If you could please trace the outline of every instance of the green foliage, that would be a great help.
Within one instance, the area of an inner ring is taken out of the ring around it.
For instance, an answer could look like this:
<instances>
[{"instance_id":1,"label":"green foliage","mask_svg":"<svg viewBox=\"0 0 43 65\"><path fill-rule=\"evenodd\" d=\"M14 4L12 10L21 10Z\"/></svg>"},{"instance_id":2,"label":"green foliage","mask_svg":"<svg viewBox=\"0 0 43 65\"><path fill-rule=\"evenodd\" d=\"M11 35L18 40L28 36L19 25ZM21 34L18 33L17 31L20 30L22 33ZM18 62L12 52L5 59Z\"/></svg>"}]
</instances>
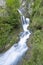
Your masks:
<instances>
[{"instance_id":1,"label":"green foliage","mask_svg":"<svg viewBox=\"0 0 43 65\"><path fill-rule=\"evenodd\" d=\"M32 14L30 15L31 22L30 22L30 27L29 27L32 32L32 35L30 36L29 43L31 43L32 46L32 49L30 50L31 53L30 54L31 54L31 57L28 60L27 58L23 60L23 64L22 65L43 65L43 3L42 4L43 0L35 0L33 1L33 5L31 5L31 8L32 8ZM29 57L29 53L28 53L28 57ZM28 52L29 52L29 51Z\"/></svg>"},{"instance_id":2,"label":"green foliage","mask_svg":"<svg viewBox=\"0 0 43 65\"><path fill-rule=\"evenodd\" d=\"M18 27L20 23L19 20L19 16L18 9L20 5L20 4L19 0L18 1L16 0L6 0L7 8L6 8L9 16L8 19L8 23L9 23L15 27L17 26Z\"/></svg>"},{"instance_id":3,"label":"green foliage","mask_svg":"<svg viewBox=\"0 0 43 65\"><path fill-rule=\"evenodd\" d=\"M12 45L17 41L15 40L18 40L17 34L18 35L19 31L17 30L21 30L20 29L20 16L17 10L18 10L18 9L20 5L20 4L19 0L18 1L16 0L6 0L6 7L5 8L1 7L0 10L0 15L1 13L0 20L0 52L4 50L9 48L10 47L7 48L7 45L11 46ZM17 31L18 31L17 33L16 31Z\"/></svg>"},{"instance_id":4,"label":"green foliage","mask_svg":"<svg viewBox=\"0 0 43 65\"><path fill-rule=\"evenodd\" d=\"M35 0L34 3L33 7L33 11L37 11L39 8L42 0Z\"/></svg>"},{"instance_id":5,"label":"green foliage","mask_svg":"<svg viewBox=\"0 0 43 65\"><path fill-rule=\"evenodd\" d=\"M31 44L33 45L32 52L32 57L29 62L30 64L29 65L43 65L43 32L39 30L35 32L34 33L31 39ZM31 63L32 63L33 64L31 64Z\"/></svg>"},{"instance_id":6,"label":"green foliage","mask_svg":"<svg viewBox=\"0 0 43 65\"><path fill-rule=\"evenodd\" d=\"M18 9L20 5L20 4L19 0L18 1L16 0L6 0L7 5L9 8Z\"/></svg>"},{"instance_id":7,"label":"green foliage","mask_svg":"<svg viewBox=\"0 0 43 65\"><path fill-rule=\"evenodd\" d=\"M31 57L29 59L26 60L25 58L22 65L43 65L43 31L38 30L33 33L32 37L30 38L31 39L31 42L30 43L32 44L32 51L31 51ZM28 54L30 54L28 53ZM29 55L28 56L29 56Z\"/></svg>"},{"instance_id":8,"label":"green foliage","mask_svg":"<svg viewBox=\"0 0 43 65\"><path fill-rule=\"evenodd\" d=\"M12 28L10 25L6 24L0 23L0 49L4 48L7 43L9 39L8 36L9 38L9 33L11 28Z\"/></svg>"},{"instance_id":9,"label":"green foliage","mask_svg":"<svg viewBox=\"0 0 43 65\"><path fill-rule=\"evenodd\" d=\"M38 29L42 30L43 28L43 10L42 3L41 5L42 0L35 0L34 4L34 8L31 9L33 9L32 16L29 17L31 17L31 21L30 26L31 30L33 30L33 31L37 29ZM37 1L38 1L38 2L37 3ZM36 4L35 5L35 3L36 3Z\"/></svg>"}]
</instances>

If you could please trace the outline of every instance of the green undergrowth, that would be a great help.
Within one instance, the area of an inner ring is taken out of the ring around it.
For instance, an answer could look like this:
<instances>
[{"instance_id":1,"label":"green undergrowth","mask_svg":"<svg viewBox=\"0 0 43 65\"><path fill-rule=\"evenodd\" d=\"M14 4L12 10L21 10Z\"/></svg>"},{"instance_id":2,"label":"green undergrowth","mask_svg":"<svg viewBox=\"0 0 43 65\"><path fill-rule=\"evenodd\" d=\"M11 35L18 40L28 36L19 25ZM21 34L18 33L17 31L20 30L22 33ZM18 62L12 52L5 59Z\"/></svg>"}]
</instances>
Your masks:
<instances>
[{"instance_id":1,"label":"green undergrowth","mask_svg":"<svg viewBox=\"0 0 43 65\"><path fill-rule=\"evenodd\" d=\"M6 2L5 7L1 6L0 7L0 53L3 52L9 48L15 43L18 41L18 35L21 29L21 25L20 27L21 23L20 20L20 16L18 12L18 8L20 7L20 1L18 0L19 1L15 0L6 0Z\"/></svg>"},{"instance_id":2,"label":"green undergrowth","mask_svg":"<svg viewBox=\"0 0 43 65\"><path fill-rule=\"evenodd\" d=\"M43 0L34 0L33 2L35 3L31 7L32 7L32 14L30 15L30 18L31 20L30 20L30 26L29 27L30 30L31 30L31 35L28 41L28 46L29 46L29 44L31 45L31 50L28 50L27 54L26 54L27 55L27 58L25 58L23 59L22 65L43 65ZM30 56L30 55L32 55ZM29 53L30 52L30 53ZM28 54L28 55L27 54ZM28 57L29 57L29 58Z\"/></svg>"}]
</instances>

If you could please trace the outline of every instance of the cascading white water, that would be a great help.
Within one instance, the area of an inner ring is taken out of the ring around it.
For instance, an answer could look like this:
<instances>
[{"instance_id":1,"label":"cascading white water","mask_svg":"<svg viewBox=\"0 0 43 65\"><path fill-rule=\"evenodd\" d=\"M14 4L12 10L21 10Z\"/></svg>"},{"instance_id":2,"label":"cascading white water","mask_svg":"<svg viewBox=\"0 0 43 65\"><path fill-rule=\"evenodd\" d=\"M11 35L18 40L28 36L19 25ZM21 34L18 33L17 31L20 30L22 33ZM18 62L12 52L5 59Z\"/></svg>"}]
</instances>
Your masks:
<instances>
[{"instance_id":1,"label":"cascading white water","mask_svg":"<svg viewBox=\"0 0 43 65\"><path fill-rule=\"evenodd\" d=\"M0 54L0 65L16 65L16 64L25 53L28 49L27 45L26 44L28 37L29 39L30 34L31 34L29 30L27 30L27 28L29 25L29 18L25 18L25 17L21 15L22 24L23 28L23 31L20 35L20 39L17 44L14 44L8 51L3 54ZM22 14L20 10L19 9L19 13Z\"/></svg>"}]
</instances>

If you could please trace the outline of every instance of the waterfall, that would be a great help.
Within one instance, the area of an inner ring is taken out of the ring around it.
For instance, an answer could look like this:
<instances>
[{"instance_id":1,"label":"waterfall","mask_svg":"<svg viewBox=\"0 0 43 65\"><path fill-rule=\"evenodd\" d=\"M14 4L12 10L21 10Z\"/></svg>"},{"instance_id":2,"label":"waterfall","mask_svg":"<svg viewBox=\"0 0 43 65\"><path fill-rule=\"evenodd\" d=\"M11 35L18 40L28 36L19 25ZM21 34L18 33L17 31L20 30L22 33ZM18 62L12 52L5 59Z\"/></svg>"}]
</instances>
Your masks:
<instances>
[{"instance_id":1,"label":"waterfall","mask_svg":"<svg viewBox=\"0 0 43 65\"><path fill-rule=\"evenodd\" d=\"M18 10L21 15L22 26L23 28L23 32L20 33L20 39L17 44L14 44L9 50L2 54L0 54L0 65L16 65L17 63L22 57L26 52L28 50L28 46L26 44L27 40L29 37L31 33L30 32L27 28L28 28L30 20L29 18L25 18L22 14L23 13L19 10Z\"/></svg>"}]
</instances>

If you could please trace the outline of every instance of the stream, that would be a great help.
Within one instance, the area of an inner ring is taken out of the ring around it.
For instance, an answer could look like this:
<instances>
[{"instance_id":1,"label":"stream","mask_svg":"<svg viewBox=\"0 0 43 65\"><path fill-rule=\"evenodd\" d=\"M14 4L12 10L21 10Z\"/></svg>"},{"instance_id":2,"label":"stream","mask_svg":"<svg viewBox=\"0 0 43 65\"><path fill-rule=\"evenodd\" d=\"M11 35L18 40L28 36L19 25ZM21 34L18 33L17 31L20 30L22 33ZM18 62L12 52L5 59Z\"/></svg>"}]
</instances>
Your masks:
<instances>
[{"instance_id":1,"label":"stream","mask_svg":"<svg viewBox=\"0 0 43 65\"><path fill-rule=\"evenodd\" d=\"M23 32L20 33L20 41L19 39L18 43L14 44L9 50L2 54L0 54L0 65L16 65L18 62L23 56L27 51L28 49L28 47L26 43L31 33L30 32L27 28L28 28L30 21L30 19L29 18L25 18L22 14L23 13L19 10L18 10L21 16L22 25L23 29Z\"/></svg>"}]
</instances>

